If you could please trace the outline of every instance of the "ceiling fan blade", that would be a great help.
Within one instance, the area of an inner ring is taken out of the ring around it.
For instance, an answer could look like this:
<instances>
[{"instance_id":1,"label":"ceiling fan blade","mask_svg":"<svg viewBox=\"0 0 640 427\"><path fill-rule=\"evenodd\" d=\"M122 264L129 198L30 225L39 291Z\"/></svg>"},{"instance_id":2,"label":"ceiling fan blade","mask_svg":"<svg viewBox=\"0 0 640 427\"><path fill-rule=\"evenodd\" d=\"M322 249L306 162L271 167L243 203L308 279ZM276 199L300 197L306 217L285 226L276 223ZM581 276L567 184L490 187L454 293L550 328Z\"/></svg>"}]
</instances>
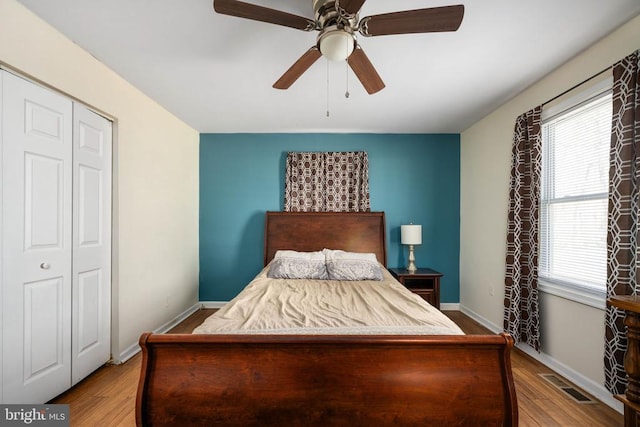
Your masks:
<instances>
[{"instance_id":1,"label":"ceiling fan blade","mask_svg":"<svg viewBox=\"0 0 640 427\"><path fill-rule=\"evenodd\" d=\"M456 31L461 24L464 13L464 5L448 6L404 11L370 16L362 19L360 23L360 32L366 36L374 36L398 34L438 32Z\"/></svg>"},{"instance_id":2,"label":"ceiling fan blade","mask_svg":"<svg viewBox=\"0 0 640 427\"><path fill-rule=\"evenodd\" d=\"M349 65L364 87L369 94L373 94L383 89L386 86L360 46L358 44L347 60Z\"/></svg>"},{"instance_id":3,"label":"ceiling fan blade","mask_svg":"<svg viewBox=\"0 0 640 427\"><path fill-rule=\"evenodd\" d=\"M349 14L354 14L358 12L359 11L366 0L340 0L338 3L340 8L342 9Z\"/></svg>"},{"instance_id":4,"label":"ceiling fan blade","mask_svg":"<svg viewBox=\"0 0 640 427\"><path fill-rule=\"evenodd\" d=\"M319 50L316 46L313 46L298 59L274 84L273 87L277 89L287 89L314 63L322 56Z\"/></svg>"},{"instance_id":5,"label":"ceiling fan blade","mask_svg":"<svg viewBox=\"0 0 640 427\"><path fill-rule=\"evenodd\" d=\"M214 0L213 4L214 10L218 13L238 17L270 23L307 31L315 30L316 26L315 21L307 18L281 11L261 6L234 0Z\"/></svg>"}]
</instances>

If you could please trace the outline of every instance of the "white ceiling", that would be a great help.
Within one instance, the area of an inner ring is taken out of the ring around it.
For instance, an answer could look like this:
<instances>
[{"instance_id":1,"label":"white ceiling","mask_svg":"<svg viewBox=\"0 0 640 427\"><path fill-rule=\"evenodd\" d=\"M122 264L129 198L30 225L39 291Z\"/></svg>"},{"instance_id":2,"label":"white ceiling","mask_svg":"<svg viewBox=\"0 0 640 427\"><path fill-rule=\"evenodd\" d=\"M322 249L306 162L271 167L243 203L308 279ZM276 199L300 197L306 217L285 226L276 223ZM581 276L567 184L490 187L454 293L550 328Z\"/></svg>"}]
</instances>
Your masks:
<instances>
[{"instance_id":1,"label":"white ceiling","mask_svg":"<svg viewBox=\"0 0 640 427\"><path fill-rule=\"evenodd\" d=\"M316 34L265 23L216 14L210 0L20 0L27 7L157 102L200 132L309 132L458 133L640 12L640 0L402 0L394 1L368 0L361 9L360 18L380 13L464 3L466 15L458 32L383 36L357 39L386 84L386 88L374 95L367 94L346 64L319 60L287 91L273 89L272 85L315 41ZM244 0L313 19L312 0ZM344 97L347 81L350 97Z\"/></svg>"}]
</instances>

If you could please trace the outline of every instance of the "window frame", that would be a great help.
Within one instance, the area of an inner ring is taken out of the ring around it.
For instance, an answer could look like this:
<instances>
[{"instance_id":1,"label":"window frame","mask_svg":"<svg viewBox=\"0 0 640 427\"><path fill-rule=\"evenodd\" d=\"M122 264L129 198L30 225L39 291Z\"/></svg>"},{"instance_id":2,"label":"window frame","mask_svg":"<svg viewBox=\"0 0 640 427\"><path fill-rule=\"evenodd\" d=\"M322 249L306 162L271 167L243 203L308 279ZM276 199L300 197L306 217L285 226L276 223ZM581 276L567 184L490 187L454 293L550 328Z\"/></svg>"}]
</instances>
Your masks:
<instances>
[{"instance_id":1,"label":"window frame","mask_svg":"<svg viewBox=\"0 0 640 427\"><path fill-rule=\"evenodd\" d=\"M540 277L540 263L542 259L542 222L542 215L539 215L539 243L540 251L538 263L538 282L540 291L546 293L604 310L606 306L606 289L599 289L586 285L582 286L576 283L555 279ZM580 86L552 103L543 106L541 121L541 126L552 120L600 97L606 96L612 92L613 80L612 75L606 75L596 80ZM586 200L591 196L587 196L579 199ZM540 199L540 209L542 206L542 199Z\"/></svg>"}]
</instances>

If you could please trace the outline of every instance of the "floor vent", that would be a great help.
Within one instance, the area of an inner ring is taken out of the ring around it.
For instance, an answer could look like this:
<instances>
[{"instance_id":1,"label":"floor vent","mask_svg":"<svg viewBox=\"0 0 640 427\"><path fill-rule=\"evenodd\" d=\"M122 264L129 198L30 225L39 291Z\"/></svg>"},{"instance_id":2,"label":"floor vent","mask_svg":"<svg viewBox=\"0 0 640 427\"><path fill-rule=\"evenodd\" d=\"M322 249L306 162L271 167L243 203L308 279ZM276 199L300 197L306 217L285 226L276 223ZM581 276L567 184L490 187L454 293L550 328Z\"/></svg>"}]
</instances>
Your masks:
<instances>
[{"instance_id":1,"label":"floor vent","mask_svg":"<svg viewBox=\"0 0 640 427\"><path fill-rule=\"evenodd\" d=\"M561 390L566 394L573 400L578 403L598 403L596 401L580 391L571 385L555 374L537 374L550 383L554 386Z\"/></svg>"}]
</instances>

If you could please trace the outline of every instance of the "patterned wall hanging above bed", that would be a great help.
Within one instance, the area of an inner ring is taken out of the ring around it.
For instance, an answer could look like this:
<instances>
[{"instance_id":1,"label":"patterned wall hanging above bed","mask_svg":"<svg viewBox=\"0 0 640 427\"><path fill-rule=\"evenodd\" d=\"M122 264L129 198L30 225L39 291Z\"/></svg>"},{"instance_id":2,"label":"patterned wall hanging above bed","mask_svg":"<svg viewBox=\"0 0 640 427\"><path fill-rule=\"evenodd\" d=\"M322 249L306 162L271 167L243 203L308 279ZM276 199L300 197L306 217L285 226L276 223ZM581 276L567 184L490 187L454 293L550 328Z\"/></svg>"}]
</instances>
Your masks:
<instances>
[{"instance_id":1,"label":"patterned wall hanging above bed","mask_svg":"<svg viewBox=\"0 0 640 427\"><path fill-rule=\"evenodd\" d=\"M284 211L313 212L357 212L370 211L370 202L368 176L368 157L366 152L288 152L286 164Z\"/></svg>"}]
</instances>

